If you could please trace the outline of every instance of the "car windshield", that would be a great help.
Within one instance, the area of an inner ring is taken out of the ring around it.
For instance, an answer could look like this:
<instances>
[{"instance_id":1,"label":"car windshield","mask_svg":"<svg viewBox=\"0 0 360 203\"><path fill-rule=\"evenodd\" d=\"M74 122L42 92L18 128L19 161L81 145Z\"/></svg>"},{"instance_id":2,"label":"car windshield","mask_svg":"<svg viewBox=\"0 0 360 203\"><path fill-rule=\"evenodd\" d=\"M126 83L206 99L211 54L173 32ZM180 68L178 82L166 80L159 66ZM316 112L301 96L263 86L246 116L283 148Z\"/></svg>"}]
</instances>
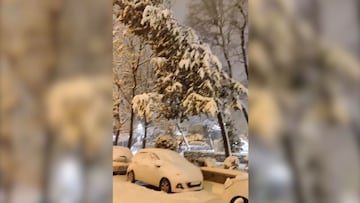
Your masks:
<instances>
[{"instance_id":1,"label":"car windshield","mask_svg":"<svg viewBox=\"0 0 360 203\"><path fill-rule=\"evenodd\" d=\"M168 152L164 153L162 152L160 153L156 153L160 159L161 160L162 160L174 163L181 162L185 161L183 160L185 159L178 154L179 153L173 152Z\"/></svg>"}]
</instances>

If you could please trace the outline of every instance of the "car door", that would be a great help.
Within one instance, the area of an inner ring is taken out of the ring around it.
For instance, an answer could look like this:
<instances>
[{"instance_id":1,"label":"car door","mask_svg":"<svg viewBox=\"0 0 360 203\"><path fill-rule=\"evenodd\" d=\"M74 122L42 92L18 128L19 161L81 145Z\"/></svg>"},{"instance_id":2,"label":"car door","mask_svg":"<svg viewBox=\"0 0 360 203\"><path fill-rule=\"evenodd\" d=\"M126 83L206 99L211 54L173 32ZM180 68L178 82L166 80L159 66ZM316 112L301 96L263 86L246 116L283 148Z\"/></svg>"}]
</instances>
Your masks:
<instances>
[{"instance_id":1,"label":"car door","mask_svg":"<svg viewBox=\"0 0 360 203\"><path fill-rule=\"evenodd\" d=\"M133 160L133 168L135 175L136 180L138 180L144 182L145 182L146 176L146 167L147 169L145 162L147 161L148 153L146 152L138 152Z\"/></svg>"},{"instance_id":2,"label":"car door","mask_svg":"<svg viewBox=\"0 0 360 203\"><path fill-rule=\"evenodd\" d=\"M146 167L148 175L146 179L147 183L152 184L150 185L158 186L161 178L162 178L162 166L157 166L157 161L158 163L160 159L159 158L155 153L149 153L148 156L149 160L146 164Z\"/></svg>"}]
</instances>

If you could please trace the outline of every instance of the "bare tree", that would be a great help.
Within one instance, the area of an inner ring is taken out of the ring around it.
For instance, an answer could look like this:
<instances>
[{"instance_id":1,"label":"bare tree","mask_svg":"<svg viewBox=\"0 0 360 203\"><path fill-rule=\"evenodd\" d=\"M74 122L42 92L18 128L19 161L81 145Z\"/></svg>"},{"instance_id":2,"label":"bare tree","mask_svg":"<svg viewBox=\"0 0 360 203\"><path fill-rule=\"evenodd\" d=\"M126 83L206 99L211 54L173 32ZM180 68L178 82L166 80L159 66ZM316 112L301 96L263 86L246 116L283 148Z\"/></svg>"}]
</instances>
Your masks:
<instances>
[{"instance_id":1,"label":"bare tree","mask_svg":"<svg viewBox=\"0 0 360 203\"><path fill-rule=\"evenodd\" d=\"M190 2L189 7L189 13L186 22L187 24L197 30L204 41L211 44L212 48L221 53L226 68L230 77L233 77L234 68L240 63L244 64L246 76L247 80L248 73L246 40L247 20L247 1L243 0L232 0L228 1L216 0L195 0Z\"/></svg>"},{"instance_id":2,"label":"bare tree","mask_svg":"<svg viewBox=\"0 0 360 203\"><path fill-rule=\"evenodd\" d=\"M132 100L136 95L145 91L151 86L150 84L151 77L148 77L152 70L149 70L149 64L151 55L148 49L146 49L145 44L140 38L126 33L126 29L118 24L114 24L115 29L113 42L114 62L113 73L114 71L114 85L115 93L114 97L119 99L114 101L114 107L118 110L114 112L114 117L118 126L116 126L116 137L118 137L120 133L120 129L129 119L129 136L128 147L131 148L134 135L134 124L136 115L132 107Z\"/></svg>"},{"instance_id":3,"label":"bare tree","mask_svg":"<svg viewBox=\"0 0 360 203\"><path fill-rule=\"evenodd\" d=\"M115 137L116 135L115 140L112 144L117 145L119 136L120 135L120 131L123 126L128 120L129 119L125 116L122 116L121 109L125 108L124 101L124 100L127 101L122 97L120 97L120 93L119 92L120 90L118 85L120 82L115 79L119 78L114 74L114 79L113 98L113 122Z\"/></svg>"},{"instance_id":4,"label":"bare tree","mask_svg":"<svg viewBox=\"0 0 360 203\"><path fill-rule=\"evenodd\" d=\"M235 18L233 20L232 25L240 32L241 52L246 75L247 79L248 77L248 58L247 47L247 43L246 43L248 39L247 38L248 19L247 8L247 0L237 0L235 4L235 8L237 8L240 13L242 17L240 21ZM246 120L248 120L247 116L247 112L246 115Z\"/></svg>"},{"instance_id":5,"label":"bare tree","mask_svg":"<svg viewBox=\"0 0 360 203\"><path fill-rule=\"evenodd\" d=\"M195 0L190 2L189 7L189 13L185 22L199 32L203 40L211 45L213 50L219 53L220 59L225 63L225 68L228 72L230 77L234 78L234 68L243 63L246 78L235 78L238 80L248 79L248 64L247 41L248 20L247 7L247 0L231 0L227 1L217 0ZM248 123L248 113L245 107L242 110L244 118Z\"/></svg>"},{"instance_id":6,"label":"bare tree","mask_svg":"<svg viewBox=\"0 0 360 203\"><path fill-rule=\"evenodd\" d=\"M224 65L225 69L228 73L230 77L247 83L248 77L248 55L247 51L248 29L248 0L229 0L225 1L221 0L194 0L189 3L189 13L186 20L187 24L200 33L202 40L210 44L212 49L217 53ZM236 129L233 124L235 119L232 115L225 115L224 122L229 123L228 127L229 135L237 136ZM237 77L236 73L240 70L235 68L240 66L244 68L244 76ZM245 107L241 109L246 123L248 123L248 113Z\"/></svg>"}]
</instances>

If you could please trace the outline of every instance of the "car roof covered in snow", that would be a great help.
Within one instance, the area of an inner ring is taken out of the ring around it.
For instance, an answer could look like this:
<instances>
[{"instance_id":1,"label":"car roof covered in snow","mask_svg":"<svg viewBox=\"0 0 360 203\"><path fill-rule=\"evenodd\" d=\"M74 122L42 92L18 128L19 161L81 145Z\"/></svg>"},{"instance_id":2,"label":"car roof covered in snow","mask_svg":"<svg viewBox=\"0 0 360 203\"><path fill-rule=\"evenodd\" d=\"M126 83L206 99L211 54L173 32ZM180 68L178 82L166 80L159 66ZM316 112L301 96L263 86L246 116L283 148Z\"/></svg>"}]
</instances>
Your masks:
<instances>
[{"instance_id":1,"label":"car roof covered in snow","mask_svg":"<svg viewBox=\"0 0 360 203\"><path fill-rule=\"evenodd\" d=\"M113 160L115 160L122 156L124 156L129 160L131 160L132 156L132 154L130 150L126 147L118 146L113 146Z\"/></svg>"},{"instance_id":2,"label":"car roof covered in snow","mask_svg":"<svg viewBox=\"0 0 360 203\"><path fill-rule=\"evenodd\" d=\"M168 149L156 148L145 148L147 149L142 149L137 152L137 154L140 153L155 153L161 159L167 160L170 161L179 160L179 159L183 160L183 159L185 160L181 155L174 151Z\"/></svg>"}]
</instances>

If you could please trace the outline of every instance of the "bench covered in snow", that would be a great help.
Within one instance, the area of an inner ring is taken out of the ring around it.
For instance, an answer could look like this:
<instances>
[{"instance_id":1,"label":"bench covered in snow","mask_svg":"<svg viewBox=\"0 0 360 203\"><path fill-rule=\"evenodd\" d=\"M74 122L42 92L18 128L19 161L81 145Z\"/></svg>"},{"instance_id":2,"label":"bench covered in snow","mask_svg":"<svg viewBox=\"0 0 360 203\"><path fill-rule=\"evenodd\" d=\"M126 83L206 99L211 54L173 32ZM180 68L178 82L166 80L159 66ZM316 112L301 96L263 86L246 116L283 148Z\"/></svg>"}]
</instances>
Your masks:
<instances>
[{"instance_id":1,"label":"bench covered in snow","mask_svg":"<svg viewBox=\"0 0 360 203\"><path fill-rule=\"evenodd\" d=\"M248 178L248 173L244 171L238 170L233 170L220 168L208 167L201 167L201 170L203 174L204 180L210 181L222 184L224 184L227 178L234 178L237 176L243 177L244 178Z\"/></svg>"}]
</instances>

